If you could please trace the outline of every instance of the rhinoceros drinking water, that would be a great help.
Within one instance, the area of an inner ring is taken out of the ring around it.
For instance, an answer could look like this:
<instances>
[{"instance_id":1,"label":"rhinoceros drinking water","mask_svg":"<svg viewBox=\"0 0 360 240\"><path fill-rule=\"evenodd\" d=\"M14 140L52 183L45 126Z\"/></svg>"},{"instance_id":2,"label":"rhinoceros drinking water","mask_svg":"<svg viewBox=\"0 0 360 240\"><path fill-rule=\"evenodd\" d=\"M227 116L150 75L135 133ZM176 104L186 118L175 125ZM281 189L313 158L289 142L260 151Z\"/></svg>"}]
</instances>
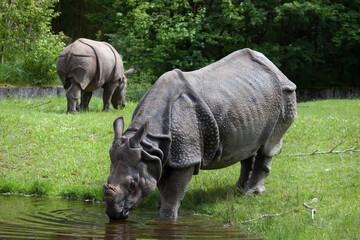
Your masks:
<instances>
[{"instance_id":1,"label":"rhinoceros drinking water","mask_svg":"<svg viewBox=\"0 0 360 240\"><path fill-rule=\"evenodd\" d=\"M272 157L281 149L283 136L296 117L296 86L269 60L262 54L247 48L235 52L212 64L196 71L186 72L175 70L163 74L148 92L143 96L133 114L132 122L124 133L124 119L120 117L114 121L115 136L110 152L111 163L110 172L107 182L102 188L107 205L106 212L110 219L119 219L126 218L142 199L158 188L161 201L160 214L161 218L176 218L179 206L188 188L192 176L202 170L224 168L241 161L241 170L237 185L245 194L265 192L264 179L269 175Z\"/></svg>"},{"instance_id":2,"label":"rhinoceros drinking water","mask_svg":"<svg viewBox=\"0 0 360 240\"><path fill-rule=\"evenodd\" d=\"M127 77L135 71L135 67L130 68L128 71L124 72L123 63L119 54L112 45L108 43L95 41L83 38L80 38L65 48L60 54L56 63L57 72L61 80L66 91L67 102L68 106L67 111L73 113L77 113L79 109L78 100L81 97L80 109L84 110L88 110L88 106L94 90L102 87L104 89L103 96L103 111L111 110L110 100L114 108L125 106L125 102L127 82Z\"/></svg>"}]
</instances>

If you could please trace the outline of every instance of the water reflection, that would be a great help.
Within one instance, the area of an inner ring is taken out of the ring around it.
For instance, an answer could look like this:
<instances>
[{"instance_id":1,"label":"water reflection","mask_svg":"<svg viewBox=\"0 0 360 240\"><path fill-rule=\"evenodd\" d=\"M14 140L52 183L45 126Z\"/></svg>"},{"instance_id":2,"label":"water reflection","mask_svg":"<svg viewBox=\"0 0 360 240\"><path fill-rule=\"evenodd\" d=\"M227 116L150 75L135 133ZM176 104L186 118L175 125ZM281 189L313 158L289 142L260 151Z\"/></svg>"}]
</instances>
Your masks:
<instances>
[{"instance_id":1,"label":"water reflection","mask_svg":"<svg viewBox=\"0 0 360 240\"><path fill-rule=\"evenodd\" d=\"M234 227L224 228L222 224L214 221L213 219L205 216L181 215L177 221L162 220L158 219L157 210L151 210L137 209L127 220L119 221L110 221L104 211L105 207L103 203L98 203L59 199L49 198L41 198L7 195L0 195L0 239L8 239L12 238L17 239L118 239L122 240L143 239L238 239L250 238L244 234Z\"/></svg>"}]
</instances>

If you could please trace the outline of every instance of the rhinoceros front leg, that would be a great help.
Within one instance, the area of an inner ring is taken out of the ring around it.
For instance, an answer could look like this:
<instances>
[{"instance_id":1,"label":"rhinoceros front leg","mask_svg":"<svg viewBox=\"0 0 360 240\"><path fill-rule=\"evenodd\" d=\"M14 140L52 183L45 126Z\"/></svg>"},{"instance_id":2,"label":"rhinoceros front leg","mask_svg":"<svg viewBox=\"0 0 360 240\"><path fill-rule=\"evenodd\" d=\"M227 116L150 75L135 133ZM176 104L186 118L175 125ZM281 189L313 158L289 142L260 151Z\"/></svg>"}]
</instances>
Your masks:
<instances>
[{"instance_id":1,"label":"rhinoceros front leg","mask_svg":"<svg viewBox=\"0 0 360 240\"><path fill-rule=\"evenodd\" d=\"M89 103L91 99L93 92L83 92L81 97L81 101L80 106L81 110L86 111L90 110L89 109Z\"/></svg>"},{"instance_id":2,"label":"rhinoceros front leg","mask_svg":"<svg viewBox=\"0 0 360 240\"><path fill-rule=\"evenodd\" d=\"M244 190L244 189L248 183L249 180L252 174L254 164L255 160L255 155L241 161L241 169L240 176L238 180L236 185L239 189Z\"/></svg>"},{"instance_id":3,"label":"rhinoceros front leg","mask_svg":"<svg viewBox=\"0 0 360 240\"><path fill-rule=\"evenodd\" d=\"M108 83L107 85L102 88L104 88L103 97L103 107L102 111L108 111L112 110L112 109L110 105L112 96L115 90L118 85L118 82L111 82L113 83Z\"/></svg>"},{"instance_id":4,"label":"rhinoceros front leg","mask_svg":"<svg viewBox=\"0 0 360 240\"><path fill-rule=\"evenodd\" d=\"M194 172L194 166L182 169L176 169L172 168L163 176L158 184L158 188L160 193L161 204L160 211L160 218L170 218L175 219L178 215L178 209L185 194L188 188L191 179Z\"/></svg>"},{"instance_id":5,"label":"rhinoceros front leg","mask_svg":"<svg viewBox=\"0 0 360 240\"><path fill-rule=\"evenodd\" d=\"M79 109L78 99L81 97L81 87L76 84L72 83L69 88L68 88L66 93L67 101L68 109L67 107L67 112L70 113L74 114L78 113Z\"/></svg>"},{"instance_id":6,"label":"rhinoceros front leg","mask_svg":"<svg viewBox=\"0 0 360 240\"><path fill-rule=\"evenodd\" d=\"M263 155L260 150L259 152L258 150L255 160L252 173L248 183L245 187L243 191L244 194L248 194L255 193L259 194L265 191L264 182L265 178L270 174L271 168L271 163L272 157L268 157Z\"/></svg>"}]
</instances>

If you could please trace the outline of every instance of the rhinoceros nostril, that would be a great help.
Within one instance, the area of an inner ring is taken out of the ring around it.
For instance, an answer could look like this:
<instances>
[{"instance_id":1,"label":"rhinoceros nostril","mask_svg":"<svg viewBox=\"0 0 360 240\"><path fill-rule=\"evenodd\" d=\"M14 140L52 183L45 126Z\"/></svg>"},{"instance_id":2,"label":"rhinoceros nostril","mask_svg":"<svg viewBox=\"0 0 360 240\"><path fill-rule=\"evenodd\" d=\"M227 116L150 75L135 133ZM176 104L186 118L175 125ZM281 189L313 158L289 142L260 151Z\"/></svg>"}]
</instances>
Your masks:
<instances>
[{"instance_id":1,"label":"rhinoceros nostril","mask_svg":"<svg viewBox=\"0 0 360 240\"><path fill-rule=\"evenodd\" d=\"M116 190L115 186L108 184L104 184L103 187L103 192L105 199L110 200L115 198L117 190Z\"/></svg>"},{"instance_id":2,"label":"rhinoceros nostril","mask_svg":"<svg viewBox=\"0 0 360 240\"><path fill-rule=\"evenodd\" d=\"M117 192L116 187L110 184L104 184L103 187L105 191L107 190L111 190L115 192Z\"/></svg>"}]
</instances>

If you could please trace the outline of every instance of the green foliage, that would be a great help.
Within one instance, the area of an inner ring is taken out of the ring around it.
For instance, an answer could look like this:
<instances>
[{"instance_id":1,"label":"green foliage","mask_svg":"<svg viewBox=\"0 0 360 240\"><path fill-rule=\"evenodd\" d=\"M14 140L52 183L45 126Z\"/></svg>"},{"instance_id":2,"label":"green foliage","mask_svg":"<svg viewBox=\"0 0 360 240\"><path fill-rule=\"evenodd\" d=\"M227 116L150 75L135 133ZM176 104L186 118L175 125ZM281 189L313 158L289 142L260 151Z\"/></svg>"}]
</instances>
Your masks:
<instances>
[{"instance_id":1,"label":"green foliage","mask_svg":"<svg viewBox=\"0 0 360 240\"><path fill-rule=\"evenodd\" d=\"M198 68L204 65L205 59L201 55L198 49L201 44L197 39L196 35L199 25L195 23L201 16L197 17L193 15L186 1L176 0L178 1L156 1L151 3L144 1L130 1L126 2L120 1L115 1L114 5L119 11L117 17L119 28L118 32L113 34L109 34L111 43L117 48L124 58L125 63L138 65L140 71L147 74L150 82L153 83L163 73L168 70L178 67L184 69Z\"/></svg>"},{"instance_id":2,"label":"green foliage","mask_svg":"<svg viewBox=\"0 0 360 240\"><path fill-rule=\"evenodd\" d=\"M29 79L26 84L43 84L60 83L55 74L55 60L62 48L63 34L55 35L50 32L50 21L57 33L63 31L72 38L68 42L81 37L107 41L113 44L122 56L126 67L136 64L138 68L134 82L138 84L154 83L164 72L177 68L186 71L195 70L220 59L233 51L247 47L262 52L272 61L293 81L300 87L360 87L360 66L360 1L310 0L289 1L281 0L252 1L246 0L191 0L158 0L154 1L136 0L125 1L115 0L85 0L73 1L69 0L23 1L15 0L10 2L3 0L0 6L0 55L3 61L17 65L23 65L22 70L26 71ZM54 4L61 15L57 16L53 9Z\"/></svg>"},{"instance_id":3,"label":"green foliage","mask_svg":"<svg viewBox=\"0 0 360 240\"><path fill-rule=\"evenodd\" d=\"M356 56L358 56L360 43L359 38L359 31L343 31L344 27L350 24L359 30L359 26L356 27L355 20L359 22L360 16L359 12L360 8L360 1L355 1L353 7L357 8L357 13L354 15L354 9L345 3L341 4L336 1L295 1L291 3L286 3L275 8L276 13L275 22L280 25L279 34L275 41L286 47L283 64L284 71L293 79L299 79L304 86L339 86L343 85L352 86L359 86L360 81L357 72L354 68L358 68L360 61Z\"/></svg>"},{"instance_id":4,"label":"green foliage","mask_svg":"<svg viewBox=\"0 0 360 240\"><path fill-rule=\"evenodd\" d=\"M360 25L360 1L342 2L333 0L321 1L316 0L304 1L285 1L281 0L263 1L243 1L229 0L207 1L187 1L183 0L169 1L154 1L150 2L142 0L122 1L114 0L111 11L117 31L104 33L123 56L126 63L139 65L139 71L147 73L152 83L163 73L174 68L179 68L185 71L194 70L220 59L231 52L248 46L263 53L271 60L292 80L300 87L360 86L359 72L360 62L358 57L360 53Z\"/></svg>"},{"instance_id":5,"label":"green foliage","mask_svg":"<svg viewBox=\"0 0 360 240\"><path fill-rule=\"evenodd\" d=\"M25 53L24 57L26 61L22 64L25 68L31 75L28 81L28 84L33 85L48 85L57 84L61 83L56 72L56 60L60 52L63 50L64 46L62 42L63 35L54 35L49 32L42 34L39 38L30 45L29 49Z\"/></svg>"},{"instance_id":6,"label":"green foliage","mask_svg":"<svg viewBox=\"0 0 360 240\"><path fill-rule=\"evenodd\" d=\"M55 5L55 10L61 13L60 15L55 17L52 21L52 25L55 32L59 32L63 31L70 39L66 42L73 41L79 38L84 37L96 40L103 40L103 34L112 31L116 31L116 23L113 22L112 16L115 14L111 6L114 1L112 0L59 0Z\"/></svg>"},{"instance_id":7,"label":"green foliage","mask_svg":"<svg viewBox=\"0 0 360 240\"><path fill-rule=\"evenodd\" d=\"M30 73L24 69L23 65L14 63L2 63L4 64L0 64L0 83L9 84L22 84L27 83L31 73Z\"/></svg>"},{"instance_id":8,"label":"green foliage","mask_svg":"<svg viewBox=\"0 0 360 240\"><path fill-rule=\"evenodd\" d=\"M138 102L146 92L150 89L152 85L148 82L138 83L134 83L131 81L129 81L127 87L126 99L127 101L131 101Z\"/></svg>"},{"instance_id":9,"label":"green foliage","mask_svg":"<svg viewBox=\"0 0 360 240\"><path fill-rule=\"evenodd\" d=\"M0 4L0 56L2 64L6 63L24 71L26 76L21 78L22 84L39 85L50 85L58 82L55 63L58 55L64 47L63 41L64 37L62 33L55 35L50 32L51 28L50 24L53 17L57 15L52 8L57 0L36 1L34 0L20 1L21 0L6 1L2 0ZM19 80L18 74L12 75L14 71L7 71L5 78L0 78L0 82L15 83Z\"/></svg>"}]
</instances>

